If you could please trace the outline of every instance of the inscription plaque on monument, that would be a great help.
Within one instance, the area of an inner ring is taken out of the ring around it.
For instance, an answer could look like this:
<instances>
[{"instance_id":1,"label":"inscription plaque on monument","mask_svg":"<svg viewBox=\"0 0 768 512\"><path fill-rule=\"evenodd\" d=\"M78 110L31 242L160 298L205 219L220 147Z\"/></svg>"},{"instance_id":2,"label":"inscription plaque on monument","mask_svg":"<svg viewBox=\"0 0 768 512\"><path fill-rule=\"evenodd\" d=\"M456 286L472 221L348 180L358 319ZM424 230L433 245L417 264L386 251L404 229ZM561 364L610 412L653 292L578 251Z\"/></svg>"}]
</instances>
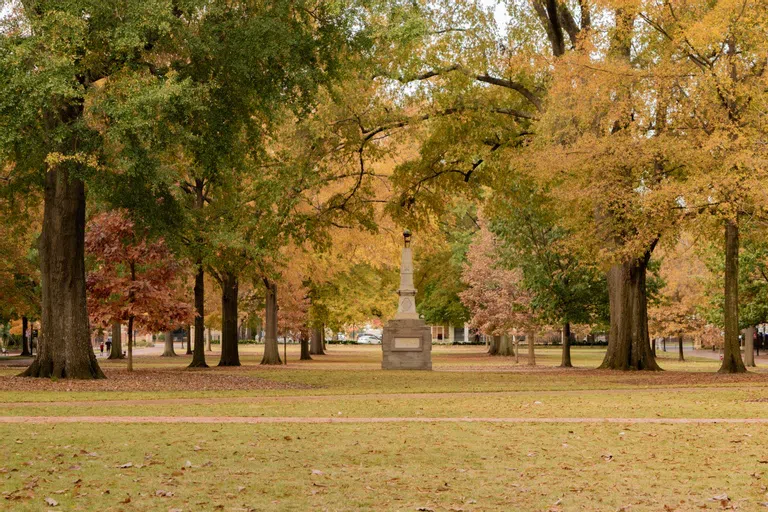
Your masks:
<instances>
[{"instance_id":1,"label":"inscription plaque on monument","mask_svg":"<svg viewBox=\"0 0 768 512\"><path fill-rule=\"evenodd\" d=\"M431 370L431 350L432 346L431 329L418 316L415 299L416 293L413 282L413 271L412 256L410 244L411 233L407 229L404 233L404 246L402 250L398 310L395 318L389 321L384 329L382 343L383 356L382 363L382 369L412 369Z\"/></svg>"},{"instance_id":2,"label":"inscription plaque on monument","mask_svg":"<svg viewBox=\"0 0 768 512\"><path fill-rule=\"evenodd\" d=\"M407 350L411 349L420 350L421 344L421 338L394 338L394 349Z\"/></svg>"}]
</instances>

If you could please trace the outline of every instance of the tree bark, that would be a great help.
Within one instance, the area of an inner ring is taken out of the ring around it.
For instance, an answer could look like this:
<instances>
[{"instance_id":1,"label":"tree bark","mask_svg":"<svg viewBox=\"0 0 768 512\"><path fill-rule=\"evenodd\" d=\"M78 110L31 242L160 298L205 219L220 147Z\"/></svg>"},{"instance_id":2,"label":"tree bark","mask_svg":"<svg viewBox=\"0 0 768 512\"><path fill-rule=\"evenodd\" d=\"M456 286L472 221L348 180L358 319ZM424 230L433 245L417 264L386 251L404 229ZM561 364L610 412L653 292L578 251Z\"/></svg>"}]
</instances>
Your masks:
<instances>
[{"instance_id":1,"label":"tree bark","mask_svg":"<svg viewBox=\"0 0 768 512\"><path fill-rule=\"evenodd\" d=\"M264 352L261 364L266 365L277 365L282 364L279 353L279 349L277 335L277 284L269 279L265 278L263 279L266 289L266 329L264 347Z\"/></svg>"},{"instance_id":2,"label":"tree bark","mask_svg":"<svg viewBox=\"0 0 768 512\"><path fill-rule=\"evenodd\" d=\"M186 334L185 338L182 338L182 348L184 348L184 340L186 337L186 355L190 355L192 354L191 343L192 337L192 333L191 326L187 324L186 329Z\"/></svg>"},{"instance_id":3,"label":"tree bark","mask_svg":"<svg viewBox=\"0 0 768 512\"><path fill-rule=\"evenodd\" d=\"M534 346L535 338L533 333L530 333L527 337L528 355L528 366L536 366L535 357L535 348Z\"/></svg>"},{"instance_id":4,"label":"tree bark","mask_svg":"<svg viewBox=\"0 0 768 512\"><path fill-rule=\"evenodd\" d=\"M199 368L208 368L205 358L205 348L204 335L205 327L204 323L205 319L204 302L204 272L202 262L198 260L197 265L197 272L195 280L194 292L195 308L196 315L194 322L195 328L193 357L189 365L190 368L194 367Z\"/></svg>"},{"instance_id":5,"label":"tree bark","mask_svg":"<svg viewBox=\"0 0 768 512\"><path fill-rule=\"evenodd\" d=\"M85 216L85 186L81 180L70 177L64 163L58 168L47 171L45 181L43 226L39 242L41 273L42 297L41 331L39 337L37 354L31 365L21 375L30 377L92 379L105 377L98 364L90 340L90 329L86 303L85 265L84 258Z\"/></svg>"},{"instance_id":6,"label":"tree bark","mask_svg":"<svg viewBox=\"0 0 768 512\"><path fill-rule=\"evenodd\" d=\"M728 219L725 224L725 283L724 314L724 348L723 361L718 373L739 373L747 371L742 359L739 342L738 312L738 268L739 230L737 221Z\"/></svg>"},{"instance_id":7,"label":"tree bark","mask_svg":"<svg viewBox=\"0 0 768 512\"><path fill-rule=\"evenodd\" d=\"M31 346L31 334L28 338L27 330L28 332L28 319L25 315L22 318L22 349L21 356L30 356L32 355L30 350Z\"/></svg>"},{"instance_id":8,"label":"tree bark","mask_svg":"<svg viewBox=\"0 0 768 512\"><path fill-rule=\"evenodd\" d=\"M667 338L666 336L662 338L662 351L665 352L666 352L666 342Z\"/></svg>"},{"instance_id":9,"label":"tree bark","mask_svg":"<svg viewBox=\"0 0 768 512\"><path fill-rule=\"evenodd\" d=\"M515 362L519 364L519 357L520 353L519 348L519 337L513 335L514 348L515 358Z\"/></svg>"},{"instance_id":10,"label":"tree bark","mask_svg":"<svg viewBox=\"0 0 768 512\"><path fill-rule=\"evenodd\" d=\"M493 335L491 339L489 344L487 353L492 356L499 355L499 353L501 342L501 336Z\"/></svg>"},{"instance_id":11,"label":"tree bark","mask_svg":"<svg viewBox=\"0 0 768 512\"><path fill-rule=\"evenodd\" d=\"M501 336L497 352L497 355L502 356L514 356L515 353L512 342L507 334Z\"/></svg>"},{"instance_id":12,"label":"tree bark","mask_svg":"<svg viewBox=\"0 0 768 512\"><path fill-rule=\"evenodd\" d=\"M212 337L211 328L209 327L207 328L206 345L206 351L211 353L212 349Z\"/></svg>"},{"instance_id":13,"label":"tree bark","mask_svg":"<svg viewBox=\"0 0 768 512\"><path fill-rule=\"evenodd\" d=\"M196 262L196 273L194 289L195 318L194 323L195 328L194 347L193 351L190 350L191 340L191 336L188 337L187 353L193 355L192 360L189 365L190 368L207 368L205 357L205 344L204 340L205 318L205 314L204 301L205 297L204 282L204 271L202 259L198 258ZM195 199L194 208L201 211L205 205L205 180L200 178L196 178L194 187ZM202 239L198 238L196 243L203 244Z\"/></svg>"},{"instance_id":14,"label":"tree bark","mask_svg":"<svg viewBox=\"0 0 768 512\"><path fill-rule=\"evenodd\" d=\"M172 331L166 331L165 334L164 347L164 351L161 357L177 357L177 355L174 348Z\"/></svg>"},{"instance_id":15,"label":"tree bark","mask_svg":"<svg viewBox=\"0 0 768 512\"><path fill-rule=\"evenodd\" d=\"M127 344L128 342L127 353L127 371L132 373L133 369L133 359L132 355L133 345L133 327L134 317L130 315L128 322L128 337Z\"/></svg>"},{"instance_id":16,"label":"tree bark","mask_svg":"<svg viewBox=\"0 0 768 512\"><path fill-rule=\"evenodd\" d=\"M656 361L651 350L648 326L646 284L646 270L651 253L650 249L643 257L616 264L609 270L608 277L610 320L609 342L605 357L600 369L628 370L661 370Z\"/></svg>"},{"instance_id":17,"label":"tree bark","mask_svg":"<svg viewBox=\"0 0 768 512\"><path fill-rule=\"evenodd\" d=\"M301 351L300 360L313 360L310 354L309 341L309 334L304 328L300 332L300 347Z\"/></svg>"},{"instance_id":18,"label":"tree bark","mask_svg":"<svg viewBox=\"0 0 768 512\"><path fill-rule=\"evenodd\" d=\"M755 361L754 346L754 341L755 327L750 325L745 331L744 356L744 362L746 367L756 367Z\"/></svg>"},{"instance_id":19,"label":"tree bark","mask_svg":"<svg viewBox=\"0 0 768 512\"><path fill-rule=\"evenodd\" d=\"M314 327L311 329L310 348L309 354L314 355L325 355L323 347L322 332L320 327Z\"/></svg>"},{"instance_id":20,"label":"tree bark","mask_svg":"<svg viewBox=\"0 0 768 512\"><path fill-rule=\"evenodd\" d=\"M565 322L562 327L562 354L561 363L560 367L565 368L572 368L570 342L571 331L569 322Z\"/></svg>"},{"instance_id":21,"label":"tree bark","mask_svg":"<svg viewBox=\"0 0 768 512\"><path fill-rule=\"evenodd\" d=\"M112 325L112 343L110 353L108 359L122 359L123 357L122 351L121 334L121 324L118 322L114 322Z\"/></svg>"},{"instance_id":22,"label":"tree bark","mask_svg":"<svg viewBox=\"0 0 768 512\"><path fill-rule=\"evenodd\" d=\"M218 366L240 366L238 343L238 278L233 272L224 272L222 275L221 285L222 291L222 326L221 357Z\"/></svg>"},{"instance_id":23,"label":"tree bark","mask_svg":"<svg viewBox=\"0 0 768 512\"><path fill-rule=\"evenodd\" d=\"M682 331L678 335L679 359L678 357L679 362L680 361L684 361L684 354L683 350L684 338Z\"/></svg>"}]
</instances>

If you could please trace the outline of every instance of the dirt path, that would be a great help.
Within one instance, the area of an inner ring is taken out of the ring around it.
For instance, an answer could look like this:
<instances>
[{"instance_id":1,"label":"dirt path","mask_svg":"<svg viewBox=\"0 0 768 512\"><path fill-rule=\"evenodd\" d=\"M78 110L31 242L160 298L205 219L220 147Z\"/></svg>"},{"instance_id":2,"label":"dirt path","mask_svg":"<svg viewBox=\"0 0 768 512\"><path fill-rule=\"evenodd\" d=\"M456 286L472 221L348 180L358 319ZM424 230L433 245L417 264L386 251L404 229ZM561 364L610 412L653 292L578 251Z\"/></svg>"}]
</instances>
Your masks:
<instances>
[{"instance_id":1,"label":"dirt path","mask_svg":"<svg viewBox=\"0 0 768 512\"><path fill-rule=\"evenodd\" d=\"M493 417L480 418L464 417L364 417L357 418L349 417L212 417L197 416L193 417L149 416L18 416L14 417L0 416L0 424L34 423L38 424L79 423L106 423L113 424L136 423L156 423L225 424L352 424L375 423L520 423L566 424L581 423L591 424L600 423L639 424L768 424L768 418L599 418L553 418Z\"/></svg>"},{"instance_id":2,"label":"dirt path","mask_svg":"<svg viewBox=\"0 0 768 512\"><path fill-rule=\"evenodd\" d=\"M492 397L508 397L524 395L544 396L561 395L606 394L659 393L735 391L755 391L755 388L736 386L727 386L717 387L705 386L707 387L645 388L595 389L569 390L532 390L463 392L407 393L379 393L312 395L282 395L203 398L176 398L105 400L40 401L24 402L0 402L1 408L15 408L53 406L59 407L104 406L108 407L152 405L209 405L235 403L261 403L275 401L318 401L351 400L434 399Z\"/></svg>"}]
</instances>

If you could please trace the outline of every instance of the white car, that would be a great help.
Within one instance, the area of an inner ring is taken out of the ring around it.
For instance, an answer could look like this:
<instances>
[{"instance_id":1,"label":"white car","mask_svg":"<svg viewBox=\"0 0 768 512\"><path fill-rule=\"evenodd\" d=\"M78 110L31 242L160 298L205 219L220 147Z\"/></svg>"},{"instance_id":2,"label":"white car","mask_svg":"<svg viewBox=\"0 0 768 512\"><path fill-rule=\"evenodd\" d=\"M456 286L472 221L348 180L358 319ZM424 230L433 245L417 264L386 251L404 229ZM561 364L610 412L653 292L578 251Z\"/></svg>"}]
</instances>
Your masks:
<instances>
[{"instance_id":1,"label":"white car","mask_svg":"<svg viewBox=\"0 0 768 512\"><path fill-rule=\"evenodd\" d=\"M381 344L381 338L375 335L371 334L362 334L358 336L356 342L359 344Z\"/></svg>"}]
</instances>

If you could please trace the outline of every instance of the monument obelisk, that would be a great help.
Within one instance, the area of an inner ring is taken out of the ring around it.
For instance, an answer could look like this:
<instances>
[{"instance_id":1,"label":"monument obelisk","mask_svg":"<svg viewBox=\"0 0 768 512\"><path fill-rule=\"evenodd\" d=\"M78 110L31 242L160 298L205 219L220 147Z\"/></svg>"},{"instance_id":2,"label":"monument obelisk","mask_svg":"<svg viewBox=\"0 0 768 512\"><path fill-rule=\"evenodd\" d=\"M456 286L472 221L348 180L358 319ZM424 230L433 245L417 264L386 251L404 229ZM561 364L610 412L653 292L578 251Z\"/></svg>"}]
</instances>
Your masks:
<instances>
[{"instance_id":1,"label":"monument obelisk","mask_svg":"<svg viewBox=\"0 0 768 512\"><path fill-rule=\"evenodd\" d=\"M403 234L404 238L401 260L398 310L394 318L388 322L383 331L382 348L383 352L382 369L409 369L432 370L431 353L432 345L431 330L419 316L416 310L416 291L413 281L413 270L412 253L410 245L411 233L407 229Z\"/></svg>"}]
</instances>

